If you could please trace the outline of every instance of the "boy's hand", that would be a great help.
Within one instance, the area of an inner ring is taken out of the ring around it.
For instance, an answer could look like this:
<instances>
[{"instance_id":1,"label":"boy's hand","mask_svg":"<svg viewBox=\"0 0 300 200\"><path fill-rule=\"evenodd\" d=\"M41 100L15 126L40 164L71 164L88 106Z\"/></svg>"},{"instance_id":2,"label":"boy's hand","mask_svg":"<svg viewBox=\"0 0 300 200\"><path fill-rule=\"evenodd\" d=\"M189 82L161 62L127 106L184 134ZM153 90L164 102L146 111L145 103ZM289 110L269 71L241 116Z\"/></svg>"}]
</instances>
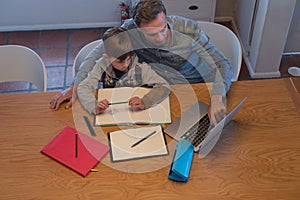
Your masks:
<instances>
[{"instance_id":1,"label":"boy's hand","mask_svg":"<svg viewBox=\"0 0 300 200\"><path fill-rule=\"evenodd\" d=\"M143 102L140 98L135 96L135 97L130 98L128 103L131 107L133 111L144 110L145 108L145 106Z\"/></svg>"},{"instance_id":2,"label":"boy's hand","mask_svg":"<svg viewBox=\"0 0 300 200\"><path fill-rule=\"evenodd\" d=\"M96 105L95 110L95 114L97 115L105 111L109 106L109 101L106 99L99 101Z\"/></svg>"}]
</instances>

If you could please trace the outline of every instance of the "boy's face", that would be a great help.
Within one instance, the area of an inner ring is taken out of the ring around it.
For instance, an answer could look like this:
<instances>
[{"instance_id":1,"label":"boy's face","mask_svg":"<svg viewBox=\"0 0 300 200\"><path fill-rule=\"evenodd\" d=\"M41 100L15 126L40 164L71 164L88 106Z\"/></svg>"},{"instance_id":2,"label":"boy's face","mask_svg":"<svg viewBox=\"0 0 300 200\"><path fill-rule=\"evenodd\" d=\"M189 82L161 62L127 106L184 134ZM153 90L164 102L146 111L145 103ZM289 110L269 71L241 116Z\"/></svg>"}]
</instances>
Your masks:
<instances>
[{"instance_id":1,"label":"boy's face","mask_svg":"<svg viewBox=\"0 0 300 200\"><path fill-rule=\"evenodd\" d=\"M130 64L131 66L132 58L131 60L132 56L128 55L125 60L121 61L118 59L113 57L109 57L109 60L114 68L120 71L127 72L128 72L129 68Z\"/></svg>"}]
</instances>

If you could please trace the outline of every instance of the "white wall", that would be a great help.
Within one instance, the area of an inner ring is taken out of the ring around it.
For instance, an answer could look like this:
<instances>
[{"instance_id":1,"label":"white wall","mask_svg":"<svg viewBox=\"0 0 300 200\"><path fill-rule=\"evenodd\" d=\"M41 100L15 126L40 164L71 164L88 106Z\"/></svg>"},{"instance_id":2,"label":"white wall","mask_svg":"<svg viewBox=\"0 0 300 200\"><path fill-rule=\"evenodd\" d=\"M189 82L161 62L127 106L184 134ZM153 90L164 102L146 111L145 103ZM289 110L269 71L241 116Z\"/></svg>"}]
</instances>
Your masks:
<instances>
[{"instance_id":1,"label":"white wall","mask_svg":"<svg viewBox=\"0 0 300 200\"><path fill-rule=\"evenodd\" d=\"M296 1L297 0L259 0L257 6L256 19L255 17L252 24L251 22L252 16L251 11L254 4L249 2L250 0L238 0L236 22L244 52L243 57L252 78L259 78L278 77L280 76L279 67L286 40ZM247 33L253 29L253 34ZM252 42L248 42L250 37ZM251 1L255 3L255 0L251 0Z\"/></svg>"},{"instance_id":2,"label":"white wall","mask_svg":"<svg viewBox=\"0 0 300 200\"><path fill-rule=\"evenodd\" d=\"M293 18L291 23L287 40L284 53L296 52L300 53L300 0L297 0L296 3L294 10Z\"/></svg>"},{"instance_id":3,"label":"white wall","mask_svg":"<svg viewBox=\"0 0 300 200\"><path fill-rule=\"evenodd\" d=\"M105 27L119 25L120 23L120 9L119 4L122 0L0 0L0 31L32 30L53 29L77 28L88 27Z\"/></svg>"},{"instance_id":4,"label":"white wall","mask_svg":"<svg viewBox=\"0 0 300 200\"><path fill-rule=\"evenodd\" d=\"M79 28L106 27L115 26L120 24L120 10L119 3L123 0L0 0L0 31L38 30L55 29ZM217 0L216 11L216 17L229 16L233 16L234 5L236 0ZM124 0L129 3L136 1L134 0Z\"/></svg>"}]
</instances>

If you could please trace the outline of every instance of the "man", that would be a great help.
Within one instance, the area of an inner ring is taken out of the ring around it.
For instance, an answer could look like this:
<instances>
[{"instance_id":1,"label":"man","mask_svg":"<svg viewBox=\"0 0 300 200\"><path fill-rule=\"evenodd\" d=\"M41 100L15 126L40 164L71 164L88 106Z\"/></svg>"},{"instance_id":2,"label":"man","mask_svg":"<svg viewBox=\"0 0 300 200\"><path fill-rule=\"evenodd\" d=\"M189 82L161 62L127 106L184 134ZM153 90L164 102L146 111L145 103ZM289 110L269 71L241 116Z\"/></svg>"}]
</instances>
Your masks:
<instances>
[{"instance_id":1,"label":"man","mask_svg":"<svg viewBox=\"0 0 300 200\"><path fill-rule=\"evenodd\" d=\"M132 42L133 47L141 62L149 63L154 70L172 84L188 83L207 82L214 82L211 97L209 112L212 123L215 124L226 114L226 108L223 100L231 85L231 80L233 73L233 69L227 58L217 49L217 47L210 43L208 37L201 29L200 25L195 21L177 16L166 16L166 10L161 0L139 0L133 8L133 17L125 22L122 26L130 30L129 32ZM50 103L52 109L58 109L61 103L67 100L70 100L66 107L70 107L72 103L72 95L78 84L87 77L88 72L91 71L96 62L104 53L102 44L90 53L82 64L74 80L74 84L68 89L53 97Z\"/></svg>"}]
</instances>

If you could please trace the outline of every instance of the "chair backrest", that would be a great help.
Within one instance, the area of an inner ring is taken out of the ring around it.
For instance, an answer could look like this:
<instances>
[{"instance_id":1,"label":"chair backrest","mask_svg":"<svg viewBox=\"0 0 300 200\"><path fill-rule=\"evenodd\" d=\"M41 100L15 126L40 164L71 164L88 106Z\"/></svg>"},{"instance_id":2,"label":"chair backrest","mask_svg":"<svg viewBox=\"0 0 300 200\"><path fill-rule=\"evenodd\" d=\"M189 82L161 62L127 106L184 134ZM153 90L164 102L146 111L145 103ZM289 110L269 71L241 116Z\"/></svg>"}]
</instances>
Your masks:
<instances>
[{"instance_id":1,"label":"chair backrest","mask_svg":"<svg viewBox=\"0 0 300 200\"><path fill-rule=\"evenodd\" d=\"M77 54L74 60L73 69L73 75L74 77L77 72L82 62L89 53L96 47L101 43L102 43L102 39L98 39L100 40L96 40L87 44L83 47L81 49Z\"/></svg>"},{"instance_id":2,"label":"chair backrest","mask_svg":"<svg viewBox=\"0 0 300 200\"><path fill-rule=\"evenodd\" d=\"M199 21L203 30L209 37L211 42L216 45L219 49L229 60L232 63L234 70L232 81L237 81L238 79L242 61L242 51L241 46L239 40L235 34L228 28L220 24L209 22Z\"/></svg>"},{"instance_id":3,"label":"chair backrest","mask_svg":"<svg viewBox=\"0 0 300 200\"><path fill-rule=\"evenodd\" d=\"M46 92L47 88L47 74L45 64L37 53L31 49L27 47L18 45L2 45L0 48L0 71L1 69L0 78L0 82L22 81L27 82L31 82L36 86L38 91Z\"/></svg>"}]
</instances>

